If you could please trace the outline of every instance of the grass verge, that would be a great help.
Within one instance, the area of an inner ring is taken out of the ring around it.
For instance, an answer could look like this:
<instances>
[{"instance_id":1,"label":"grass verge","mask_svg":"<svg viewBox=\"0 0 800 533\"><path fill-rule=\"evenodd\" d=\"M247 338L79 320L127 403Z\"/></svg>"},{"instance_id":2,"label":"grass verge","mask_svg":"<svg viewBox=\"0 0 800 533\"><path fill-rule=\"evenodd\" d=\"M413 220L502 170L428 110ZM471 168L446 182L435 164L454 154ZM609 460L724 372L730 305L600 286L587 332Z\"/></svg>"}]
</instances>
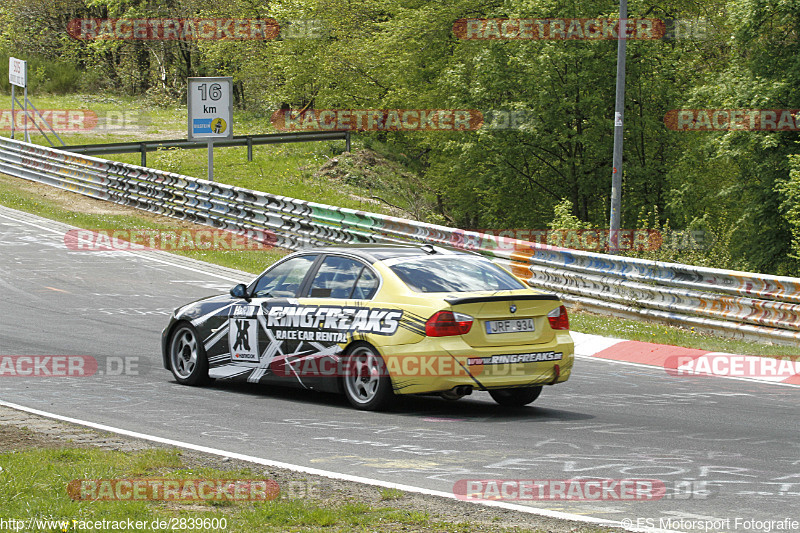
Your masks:
<instances>
[{"instance_id":1,"label":"grass verge","mask_svg":"<svg viewBox=\"0 0 800 533\"><path fill-rule=\"evenodd\" d=\"M379 523L381 531L429 531L464 532L472 530L468 524L446 523L434 519L424 512L394 509L366 504L340 497L328 500L292 497L285 493L272 500L248 501L218 496L216 501L205 501L198 496L182 501L166 498L151 500L133 499L134 493L120 489L121 501L74 499L68 494L67 485L74 480L136 480L163 479L180 480L182 488L194 485L181 480L207 481L214 486L219 486L218 480L264 480L264 474L245 469L227 470L184 465L180 450L151 449L129 452L65 447L67 448L15 450L0 454L0 498L3 502L0 520L28 520L20 530L29 531L100 531L110 529L130 529L114 525L137 523L150 531L215 531L238 532L267 531L336 531L371 530ZM206 496L214 494L208 489Z\"/></svg>"}]
</instances>

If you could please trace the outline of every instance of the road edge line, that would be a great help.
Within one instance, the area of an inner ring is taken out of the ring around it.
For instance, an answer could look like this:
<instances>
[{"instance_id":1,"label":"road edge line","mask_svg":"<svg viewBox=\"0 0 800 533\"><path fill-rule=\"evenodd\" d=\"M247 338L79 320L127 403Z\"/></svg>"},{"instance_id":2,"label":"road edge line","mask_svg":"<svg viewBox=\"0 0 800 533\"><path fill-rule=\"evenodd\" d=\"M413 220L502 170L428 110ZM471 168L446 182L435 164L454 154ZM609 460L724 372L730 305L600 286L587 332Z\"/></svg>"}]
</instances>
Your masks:
<instances>
[{"instance_id":1,"label":"road edge line","mask_svg":"<svg viewBox=\"0 0 800 533\"><path fill-rule=\"evenodd\" d=\"M605 527L614 527L636 532L661 533L676 533L669 530L653 529L643 529L627 527L621 522L589 516L573 514L499 501L479 500L461 500L451 493L363 477L296 465L189 443L133 431L56 414L0 400L0 406L51 419L138 439L223 457L227 457L251 463L319 476L341 481L353 482L430 496L440 497L451 500L521 512L550 518L601 525Z\"/></svg>"}]
</instances>

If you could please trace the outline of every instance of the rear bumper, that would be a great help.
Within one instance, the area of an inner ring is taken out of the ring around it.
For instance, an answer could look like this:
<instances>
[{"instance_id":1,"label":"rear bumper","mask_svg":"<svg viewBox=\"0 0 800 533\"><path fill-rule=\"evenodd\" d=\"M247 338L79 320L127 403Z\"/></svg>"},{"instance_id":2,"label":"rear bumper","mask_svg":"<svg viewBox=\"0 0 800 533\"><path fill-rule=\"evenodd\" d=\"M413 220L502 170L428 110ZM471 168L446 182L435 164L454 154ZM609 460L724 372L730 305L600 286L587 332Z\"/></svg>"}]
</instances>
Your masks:
<instances>
[{"instance_id":1,"label":"rear bumper","mask_svg":"<svg viewBox=\"0 0 800 533\"><path fill-rule=\"evenodd\" d=\"M574 344L568 332L558 332L550 342L541 344L484 348L472 348L459 337L425 338L419 343L384 347L381 351L396 394L415 394L446 391L458 386L468 385L478 389L494 389L562 383L569 379L574 361Z\"/></svg>"}]
</instances>

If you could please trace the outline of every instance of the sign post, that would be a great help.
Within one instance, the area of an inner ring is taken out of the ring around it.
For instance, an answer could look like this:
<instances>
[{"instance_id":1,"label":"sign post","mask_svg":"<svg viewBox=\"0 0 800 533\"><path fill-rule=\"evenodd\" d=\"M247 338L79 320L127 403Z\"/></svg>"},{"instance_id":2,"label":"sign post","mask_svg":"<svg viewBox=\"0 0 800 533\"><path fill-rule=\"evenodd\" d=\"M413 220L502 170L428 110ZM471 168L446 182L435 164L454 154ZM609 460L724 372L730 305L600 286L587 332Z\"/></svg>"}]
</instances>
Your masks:
<instances>
[{"instance_id":1,"label":"sign post","mask_svg":"<svg viewBox=\"0 0 800 533\"><path fill-rule=\"evenodd\" d=\"M188 94L187 98L188 118L188 140L206 140L208 144L208 180L213 182L213 141L219 139L229 139L233 138L232 109L232 77L196 77L188 79Z\"/></svg>"},{"instance_id":2,"label":"sign post","mask_svg":"<svg viewBox=\"0 0 800 533\"><path fill-rule=\"evenodd\" d=\"M609 242L609 254L619 254L619 233L622 215L621 210L621 202L623 175L623 154L625 95L627 31L627 0L620 0L619 36L617 54L617 68L615 106L612 182Z\"/></svg>"},{"instance_id":3,"label":"sign post","mask_svg":"<svg viewBox=\"0 0 800 533\"><path fill-rule=\"evenodd\" d=\"M22 106L24 111L24 138L25 142L29 142L29 138L27 126L27 62L10 56L9 61L9 82L11 85L12 108L11 113L11 138L14 139L15 131L15 116L14 116L16 96L15 95L15 87L21 87L24 91L24 105Z\"/></svg>"}]
</instances>

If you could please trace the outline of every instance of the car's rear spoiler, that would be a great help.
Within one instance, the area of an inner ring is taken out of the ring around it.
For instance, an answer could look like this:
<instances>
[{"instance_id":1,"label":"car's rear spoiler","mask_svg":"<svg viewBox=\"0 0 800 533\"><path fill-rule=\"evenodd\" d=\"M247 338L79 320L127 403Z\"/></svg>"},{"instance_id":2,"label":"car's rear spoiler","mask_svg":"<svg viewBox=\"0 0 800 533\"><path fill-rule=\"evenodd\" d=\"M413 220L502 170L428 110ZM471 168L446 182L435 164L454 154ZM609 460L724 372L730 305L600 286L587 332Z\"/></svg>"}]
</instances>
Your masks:
<instances>
[{"instance_id":1,"label":"car's rear spoiler","mask_svg":"<svg viewBox=\"0 0 800 533\"><path fill-rule=\"evenodd\" d=\"M546 294L528 295L502 295L480 296L445 298L445 301L451 305L455 305L485 302L510 301L537 300L547 300L558 301L559 297L553 294Z\"/></svg>"}]
</instances>

